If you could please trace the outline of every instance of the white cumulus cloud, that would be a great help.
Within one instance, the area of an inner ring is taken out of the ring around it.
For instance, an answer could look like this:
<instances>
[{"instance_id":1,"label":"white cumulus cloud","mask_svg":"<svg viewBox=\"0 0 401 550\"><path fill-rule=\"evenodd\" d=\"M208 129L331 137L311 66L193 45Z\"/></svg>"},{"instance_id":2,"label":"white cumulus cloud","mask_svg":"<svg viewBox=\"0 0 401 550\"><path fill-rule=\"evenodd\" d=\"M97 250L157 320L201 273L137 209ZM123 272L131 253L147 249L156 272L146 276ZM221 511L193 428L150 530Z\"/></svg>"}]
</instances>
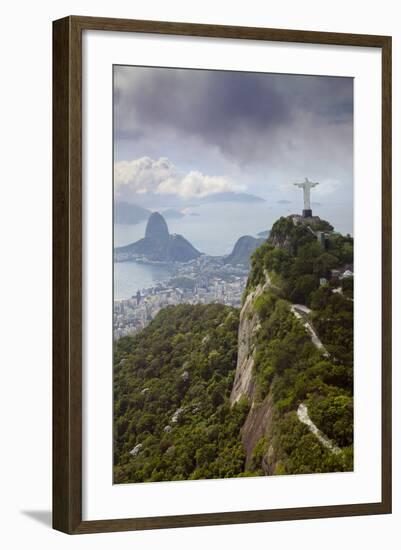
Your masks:
<instances>
[{"instance_id":1,"label":"white cumulus cloud","mask_svg":"<svg viewBox=\"0 0 401 550\"><path fill-rule=\"evenodd\" d=\"M133 200L136 195L150 194L167 195L174 195L185 199L200 198L223 192L234 192L243 191L245 187L224 176L215 176L205 175L198 171L182 172L168 159L164 157L155 160L149 157L143 157L130 161L119 161L114 164L115 188L117 198L125 200Z\"/></svg>"}]
</instances>

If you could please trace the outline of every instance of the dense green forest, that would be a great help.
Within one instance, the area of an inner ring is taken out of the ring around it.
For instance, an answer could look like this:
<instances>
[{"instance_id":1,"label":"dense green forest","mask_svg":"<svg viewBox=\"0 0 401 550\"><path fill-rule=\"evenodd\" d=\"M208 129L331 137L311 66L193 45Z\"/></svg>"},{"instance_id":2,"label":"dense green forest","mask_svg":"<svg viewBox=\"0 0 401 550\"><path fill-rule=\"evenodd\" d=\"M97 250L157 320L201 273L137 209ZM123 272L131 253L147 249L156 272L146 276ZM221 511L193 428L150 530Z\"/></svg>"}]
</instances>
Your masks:
<instances>
[{"instance_id":1,"label":"dense green forest","mask_svg":"<svg viewBox=\"0 0 401 550\"><path fill-rule=\"evenodd\" d=\"M247 403L243 401L231 409L229 399L236 366L237 352L238 310L218 304L206 305L180 305L163 309L152 323L136 336L119 339L115 348L114 394L115 399L114 460L114 479L115 483L128 482L235 477L243 473L245 456L239 432L248 411Z\"/></svg>"},{"instance_id":2,"label":"dense green forest","mask_svg":"<svg viewBox=\"0 0 401 550\"><path fill-rule=\"evenodd\" d=\"M312 293L320 287L320 278L330 278L332 270L353 262L353 238L336 233L330 232L322 245L306 225L301 224L295 225L290 218L280 218L273 226L269 239L254 252L252 259L252 266L247 285L247 291L264 281L266 270L276 275L274 283L282 289L285 298L294 303L301 303L310 306L313 294ZM332 226L321 220L317 227L321 230ZM333 280L331 286L336 285L339 281ZM348 293L350 288L346 287Z\"/></svg>"},{"instance_id":3,"label":"dense green forest","mask_svg":"<svg viewBox=\"0 0 401 550\"><path fill-rule=\"evenodd\" d=\"M230 399L237 363L239 310L218 304L173 306L163 309L143 331L135 336L122 338L116 342L114 356L114 479L116 483L148 481L218 478L254 475L276 474L345 471L353 469L353 279L333 276L333 271L353 262L353 238L333 232L331 225L322 220L312 229L326 232L326 238L319 241L310 229L287 218L281 218L273 226L268 241L255 250L245 296L265 282L267 273L272 284L254 300L252 307L258 319L258 332L254 335L253 356L253 407L257 409L270 398L274 406L273 422L254 447L251 459L246 462L246 453L241 440L242 429L251 405L245 397L231 407ZM325 447L298 418L297 409L301 403L306 404L311 421L342 451L335 453ZM315 330L325 347L321 350L313 344L305 323ZM308 306L302 317L295 315L291 309L293 303Z\"/></svg>"}]
</instances>

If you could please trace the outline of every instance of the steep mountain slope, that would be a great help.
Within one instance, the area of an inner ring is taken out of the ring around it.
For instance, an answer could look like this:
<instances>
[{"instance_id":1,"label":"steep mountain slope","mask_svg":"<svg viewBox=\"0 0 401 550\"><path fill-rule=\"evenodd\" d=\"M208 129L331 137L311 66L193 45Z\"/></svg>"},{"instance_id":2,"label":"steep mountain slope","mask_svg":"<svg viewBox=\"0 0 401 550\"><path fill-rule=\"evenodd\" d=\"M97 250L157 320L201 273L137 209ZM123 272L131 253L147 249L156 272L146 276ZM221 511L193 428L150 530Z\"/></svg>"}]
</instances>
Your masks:
<instances>
[{"instance_id":1,"label":"steep mountain slope","mask_svg":"<svg viewBox=\"0 0 401 550\"><path fill-rule=\"evenodd\" d=\"M254 255L246 295L240 316L238 361L231 399L233 404L245 397L249 400L250 410L241 432L242 441L246 451L246 471L265 475L352 470L353 421L352 300L338 292L338 280L330 280L325 286L319 287L321 277L330 277L330 265L341 267L352 255L352 238L328 234L326 243L320 245L310 228L290 218L281 218L273 227L267 243L258 248ZM294 298L302 303L295 308L291 305ZM319 341L318 332L324 335L324 345ZM301 304L310 304L311 310ZM333 445L325 444L332 439Z\"/></svg>"}]
</instances>

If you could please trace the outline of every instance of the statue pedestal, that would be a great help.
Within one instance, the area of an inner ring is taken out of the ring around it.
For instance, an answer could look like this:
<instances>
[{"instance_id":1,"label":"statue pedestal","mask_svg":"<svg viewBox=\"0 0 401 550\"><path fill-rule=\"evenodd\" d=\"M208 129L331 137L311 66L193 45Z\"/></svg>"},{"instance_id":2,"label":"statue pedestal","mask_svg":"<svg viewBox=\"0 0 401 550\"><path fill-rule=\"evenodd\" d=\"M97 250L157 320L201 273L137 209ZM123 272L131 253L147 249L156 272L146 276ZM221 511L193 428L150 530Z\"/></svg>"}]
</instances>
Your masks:
<instances>
[{"instance_id":1,"label":"statue pedestal","mask_svg":"<svg viewBox=\"0 0 401 550\"><path fill-rule=\"evenodd\" d=\"M303 218L307 218L312 217L312 210L310 209L304 209L302 213Z\"/></svg>"}]
</instances>

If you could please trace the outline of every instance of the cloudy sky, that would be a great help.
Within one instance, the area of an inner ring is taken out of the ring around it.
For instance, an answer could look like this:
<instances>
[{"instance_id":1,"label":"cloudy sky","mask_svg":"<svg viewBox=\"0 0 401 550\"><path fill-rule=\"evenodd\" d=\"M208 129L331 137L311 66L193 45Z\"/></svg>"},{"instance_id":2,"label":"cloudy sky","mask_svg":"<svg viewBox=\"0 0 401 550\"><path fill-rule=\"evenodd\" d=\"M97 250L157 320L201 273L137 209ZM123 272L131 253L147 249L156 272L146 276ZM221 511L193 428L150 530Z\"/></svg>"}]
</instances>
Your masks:
<instances>
[{"instance_id":1,"label":"cloudy sky","mask_svg":"<svg viewBox=\"0 0 401 550\"><path fill-rule=\"evenodd\" d=\"M306 177L321 184L312 191L312 200L323 202L352 203L353 155L353 79L347 78L198 70L116 66L114 70L114 126L115 192L117 199L143 203L156 197L162 200L191 201L225 191L253 193L272 203L282 201L301 202L300 190L291 184Z\"/></svg>"}]
</instances>

